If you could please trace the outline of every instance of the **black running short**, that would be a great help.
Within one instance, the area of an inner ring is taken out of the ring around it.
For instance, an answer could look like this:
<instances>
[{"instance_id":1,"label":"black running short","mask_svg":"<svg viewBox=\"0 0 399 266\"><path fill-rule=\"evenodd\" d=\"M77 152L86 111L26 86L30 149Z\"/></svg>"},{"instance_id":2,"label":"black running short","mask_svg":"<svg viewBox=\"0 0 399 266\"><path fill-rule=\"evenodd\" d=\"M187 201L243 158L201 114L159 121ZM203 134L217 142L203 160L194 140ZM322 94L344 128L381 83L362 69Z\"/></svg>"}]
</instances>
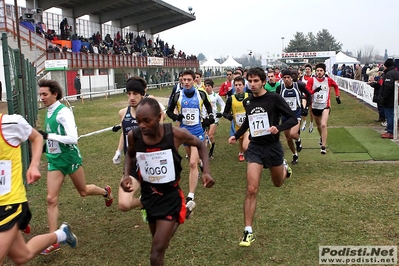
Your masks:
<instances>
[{"instance_id":1,"label":"black running short","mask_svg":"<svg viewBox=\"0 0 399 266\"><path fill-rule=\"evenodd\" d=\"M251 141L250 142L248 148L245 155L245 158L247 162L257 163L263 165L263 168L269 168L275 166L279 166L283 164L284 152L281 144L279 141L272 144L265 145L255 144Z\"/></svg>"},{"instance_id":2,"label":"black running short","mask_svg":"<svg viewBox=\"0 0 399 266\"><path fill-rule=\"evenodd\" d=\"M25 203L12 204L8 205L0 206L0 232L8 231L9 230L13 228L16 223L17 223L20 230L25 230L28 225L31 219L31 213L27 202L23 202Z\"/></svg>"}]
</instances>

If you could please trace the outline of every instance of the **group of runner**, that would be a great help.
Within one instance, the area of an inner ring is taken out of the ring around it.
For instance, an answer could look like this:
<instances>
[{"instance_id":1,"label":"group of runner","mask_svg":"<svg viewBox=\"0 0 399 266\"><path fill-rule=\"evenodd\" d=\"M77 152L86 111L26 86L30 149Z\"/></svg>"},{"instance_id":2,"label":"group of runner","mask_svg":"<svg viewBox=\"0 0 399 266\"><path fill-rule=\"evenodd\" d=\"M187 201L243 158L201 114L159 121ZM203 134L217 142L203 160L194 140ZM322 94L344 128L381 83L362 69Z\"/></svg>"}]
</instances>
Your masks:
<instances>
[{"instance_id":1,"label":"group of runner","mask_svg":"<svg viewBox=\"0 0 399 266\"><path fill-rule=\"evenodd\" d=\"M219 95L213 91L213 80L201 81L201 75L188 69L179 74L179 82L172 92L166 114L174 121L178 123L178 127L164 124L165 114L163 108L157 101L146 94L147 83L140 77L132 77L127 81L126 91L130 104L119 111L120 124L114 127L113 131L123 130L113 160L115 164L120 163L122 148L125 155L124 171L118 193L118 206L123 212L141 206L153 237L150 260L152 265L162 265L169 242L179 224L189 217L195 205L194 198L198 177L202 175L202 182L205 187L212 187L215 182L210 173L209 158L214 158L215 138L217 123L222 116L233 123L228 143L240 142L239 161L247 160L247 189L244 204L245 229L239 246L250 246L255 239L252 227L262 168L269 168L273 185L280 187L292 174L292 169L288 166L278 134L283 131L293 154L293 163L297 163L298 153L302 148L299 129L301 116L306 116L310 105L321 139L321 153L326 154L327 122L330 111L330 88L334 88L340 104L338 85L325 74L325 64L317 64L315 77L308 78L306 88L298 81L292 71L284 70L281 74L281 82L277 87L269 73L268 87L265 70L258 68L246 70L227 71L228 79L235 74L225 95L221 89ZM19 230L24 230L29 224L30 214L21 178L22 173L9 166L9 161L21 164L20 158L1 152L0 166L11 186L0 185L0 245L8 247L0 253L0 263L7 255L18 263L27 261L40 252L45 255L60 249L59 243L67 243L73 247L77 245L77 238L71 231L71 227L65 223L57 230L58 218L58 196L65 176L69 175L81 196L100 195L104 197L106 206L111 206L113 199L111 187L107 185L102 188L95 185L86 185L80 153L77 147L77 130L72 112L60 102L63 93L57 81L43 80L38 83L40 97L47 109L44 131L38 132L29 126L22 117L2 115L1 134L6 137L10 129L15 135L4 138L0 146L19 152L19 144L29 138L33 142L32 162L27 174L28 183L32 183L41 176L37 168L40 160L42 138L46 143L45 151L48 162L47 183L47 195L49 234L35 237L26 244ZM181 158L178 152L179 145L183 145L190 163L189 192L185 198L180 188ZM210 151L206 147L205 131L209 137ZM227 96L226 105L220 96ZM276 87L274 94L269 87ZM136 196L141 188L141 197ZM11 119L12 123L2 123ZM202 172L199 176L198 165ZM21 257L22 249L25 255ZM303 94L306 100L304 105Z\"/></svg>"}]
</instances>

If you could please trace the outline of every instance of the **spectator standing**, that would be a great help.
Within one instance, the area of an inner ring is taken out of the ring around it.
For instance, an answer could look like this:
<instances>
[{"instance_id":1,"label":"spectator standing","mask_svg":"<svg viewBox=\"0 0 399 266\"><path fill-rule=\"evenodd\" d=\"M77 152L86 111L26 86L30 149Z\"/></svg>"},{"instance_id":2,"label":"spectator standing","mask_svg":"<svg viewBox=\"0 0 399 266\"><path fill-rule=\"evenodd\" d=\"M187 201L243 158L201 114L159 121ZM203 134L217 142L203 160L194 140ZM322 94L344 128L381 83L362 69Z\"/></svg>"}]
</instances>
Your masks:
<instances>
[{"instance_id":1,"label":"spectator standing","mask_svg":"<svg viewBox=\"0 0 399 266\"><path fill-rule=\"evenodd\" d=\"M74 81L74 85L76 92L78 96L77 95L77 99L81 99L81 95L80 97L81 91L81 86L80 75L81 74L77 73L75 78Z\"/></svg>"},{"instance_id":2,"label":"spectator standing","mask_svg":"<svg viewBox=\"0 0 399 266\"><path fill-rule=\"evenodd\" d=\"M368 84L374 89L373 98L373 102L377 103L377 107L379 116L378 120L375 120L375 122L384 122L385 120L385 116L384 111L379 101L379 97L381 88L381 84L380 83L376 81L374 76L370 76L369 79Z\"/></svg>"},{"instance_id":3,"label":"spectator standing","mask_svg":"<svg viewBox=\"0 0 399 266\"><path fill-rule=\"evenodd\" d=\"M354 76L354 79L360 81L362 80L362 68L360 64L356 64L355 66L356 68Z\"/></svg>"},{"instance_id":4,"label":"spectator standing","mask_svg":"<svg viewBox=\"0 0 399 266\"><path fill-rule=\"evenodd\" d=\"M380 135L382 138L393 139L393 133L394 111L394 99L395 85L395 81L399 81L399 72L395 68L393 59L389 58L384 63L384 73L381 90L381 99L380 99L382 107L383 107L385 116L387 121L387 132Z\"/></svg>"}]
</instances>

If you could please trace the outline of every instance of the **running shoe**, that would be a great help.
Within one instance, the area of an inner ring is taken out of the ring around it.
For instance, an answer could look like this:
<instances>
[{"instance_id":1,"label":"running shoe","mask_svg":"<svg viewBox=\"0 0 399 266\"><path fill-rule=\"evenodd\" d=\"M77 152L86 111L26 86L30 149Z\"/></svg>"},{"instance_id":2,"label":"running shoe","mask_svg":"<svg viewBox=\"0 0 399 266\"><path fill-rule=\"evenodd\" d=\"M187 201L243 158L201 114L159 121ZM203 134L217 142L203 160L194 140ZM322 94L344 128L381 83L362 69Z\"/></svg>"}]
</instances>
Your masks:
<instances>
[{"instance_id":1,"label":"running shoe","mask_svg":"<svg viewBox=\"0 0 399 266\"><path fill-rule=\"evenodd\" d=\"M387 121L385 121L381 123L381 126L386 127L387 125Z\"/></svg>"},{"instance_id":2,"label":"running shoe","mask_svg":"<svg viewBox=\"0 0 399 266\"><path fill-rule=\"evenodd\" d=\"M186 219L190 219L188 218L190 217L192 212L196 205L196 204L191 197L187 197L186 200Z\"/></svg>"},{"instance_id":3,"label":"running shoe","mask_svg":"<svg viewBox=\"0 0 399 266\"><path fill-rule=\"evenodd\" d=\"M305 120L302 124L301 130L304 131L305 131L306 127L306 122Z\"/></svg>"},{"instance_id":4,"label":"running shoe","mask_svg":"<svg viewBox=\"0 0 399 266\"><path fill-rule=\"evenodd\" d=\"M104 197L105 199L105 205L108 207L110 207L113 202L112 190L110 186L108 185L104 188L107 193Z\"/></svg>"},{"instance_id":5,"label":"running shoe","mask_svg":"<svg viewBox=\"0 0 399 266\"><path fill-rule=\"evenodd\" d=\"M244 232L241 242L240 241L239 246L244 247L248 247L252 244L251 243L255 241L255 238L253 233L249 233L248 231L244 231Z\"/></svg>"},{"instance_id":6,"label":"running shoe","mask_svg":"<svg viewBox=\"0 0 399 266\"><path fill-rule=\"evenodd\" d=\"M147 213L145 208L141 208L140 212L141 211L142 218L144 223L148 224L148 220Z\"/></svg>"},{"instance_id":7,"label":"running shoe","mask_svg":"<svg viewBox=\"0 0 399 266\"><path fill-rule=\"evenodd\" d=\"M63 230L66 234L66 240L61 243L64 244L68 244L71 248L75 248L77 246L78 240L76 236L72 233L70 225L67 223L65 222L61 225L60 230Z\"/></svg>"},{"instance_id":8,"label":"running shoe","mask_svg":"<svg viewBox=\"0 0 399 266\"><path fill-rule=\"evenodd\" d=\"M214 159L214 157L212 153L209 153L209 159Z\"/></svg>"},{"instance_id":9,"label":"running shoe","mask_svg":"<svg viewBox=\"0 0 399 266\"><path fill-rule=\"evenodd\" d=\"M51 245L42 252L39 254L44 255L48 255L52 253L60 250L60 244L58 243L54 244Z\"/></svg>"},{"instance_id":10,"label":"running shoe","mask_svg":"<svg viewBox=\"0 0 399 266\"><path fill-rule=\"evenodd\" d=\"M297 141L295 141L296 146L296 150L297 152L301 152L302 148L301 140L300 139Z\"/></svg>"},{"instance_id":11,"label":"running shoe","mask_svg":"<svg viewBox=\"0 0 399 266\"><path fill-rule=\"evenodd\" d=\"M310 122L309 127L309 133L312 133L313 131L313 122Z\"/></svg>"},{"instance_id":12,"label":"running shoe","mask_svg":"<svg viewBox=\"0 0 399 266\"><path fill-rule=\"evenodd\" d=\"M321 154L323 154L323 155L327 153L326 151L326 147L325 146L321 146Z\"/></svg>"},{"instance_id":13,"label":"running shoe","mask_svg":"<svg viewBox=\"0 0 399 266\"><path fill-rule=\"evenodd\" d=\"M241 162L245 161L245 160L244 156L241 152L238 156L239 161Z\"/></svg>"},{"instance_id":14,"label":"running shoe","mask_svg":"<svg viewBox=\"0 0 399 266\"><path fill-rule=\"evenodd\" d=\"M286 178L288 178L292 176L292 170L290 166L288 164L286 159L283 160L283 165L287 172L287 174Z\"/></svg>"},{"instance_id":15,"label":"running shoe","mask_svg":"<svg viewBox=\"0 0 399 266\"><path fill-rule=\"evenodd\" d=\"M298 163L298 158L299 158L297 154L294 154L293 157L292 163L293 165Z\"/></svg>"}]
</instances>

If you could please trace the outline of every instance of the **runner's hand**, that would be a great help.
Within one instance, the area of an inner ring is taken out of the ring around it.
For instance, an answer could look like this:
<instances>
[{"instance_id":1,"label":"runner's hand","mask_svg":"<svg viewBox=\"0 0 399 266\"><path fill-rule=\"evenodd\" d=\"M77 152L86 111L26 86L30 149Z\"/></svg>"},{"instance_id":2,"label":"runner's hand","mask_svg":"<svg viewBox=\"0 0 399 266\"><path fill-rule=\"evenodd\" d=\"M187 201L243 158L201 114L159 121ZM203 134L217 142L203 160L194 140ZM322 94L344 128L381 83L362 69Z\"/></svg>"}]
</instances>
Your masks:
<instances>
[{"instance_id":1,"label":"runner's hand","mask_svg":"<svg viewBox=\"0 0 399 266\"><path fill-rule=\"evenodd\" d=\"M118 149L115 153L115 156L113 158L113 163L116 165L121 163L121 153Z\"/></svg>"}]
</instances>

